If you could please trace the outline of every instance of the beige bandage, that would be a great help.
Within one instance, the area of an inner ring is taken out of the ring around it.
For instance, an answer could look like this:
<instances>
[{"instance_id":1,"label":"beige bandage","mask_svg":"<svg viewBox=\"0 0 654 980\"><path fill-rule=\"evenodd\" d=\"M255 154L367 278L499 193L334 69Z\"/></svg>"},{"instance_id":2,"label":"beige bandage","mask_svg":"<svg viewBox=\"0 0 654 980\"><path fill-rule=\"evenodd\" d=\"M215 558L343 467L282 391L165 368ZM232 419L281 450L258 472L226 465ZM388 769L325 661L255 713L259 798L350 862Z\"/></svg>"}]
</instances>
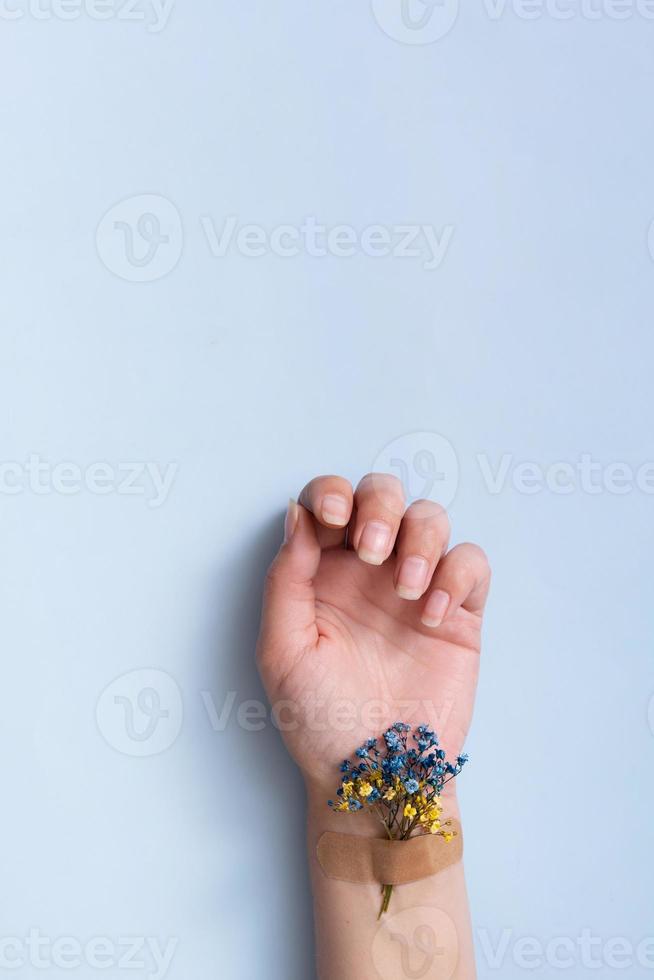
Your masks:
<instances>
[{"instance_id":1,"label":"beige bandage","mask_svg":"<svg viewBox=\"0 0 654 980\"><path fill-rule=\"evenodd\" d=\"M394 841L386 839L373 839L355 835L324 832L319 839L317 846L317 859L324 873L331 878L358 883L376 882L380 884L398 885L416 881L435 874L460 860L463 852L463 843L460 823L452 819L452 831L456 831L456 836L448 842L438 835L422 834L405 841Z\"/></svg>"}]
</instances>

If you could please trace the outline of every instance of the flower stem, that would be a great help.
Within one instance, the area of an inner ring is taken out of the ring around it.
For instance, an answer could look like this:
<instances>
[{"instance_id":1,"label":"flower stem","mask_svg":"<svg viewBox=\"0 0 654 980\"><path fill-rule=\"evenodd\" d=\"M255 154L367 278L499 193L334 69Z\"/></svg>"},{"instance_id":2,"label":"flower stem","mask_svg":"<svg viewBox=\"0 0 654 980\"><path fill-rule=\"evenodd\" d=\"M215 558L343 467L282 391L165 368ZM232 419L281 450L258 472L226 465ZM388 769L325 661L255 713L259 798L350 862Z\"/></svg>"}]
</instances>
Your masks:
<instances>
[{"instance_id":1,"label":"flower stem","mask_svg":"<svg viewBox=\"0 0 654 980\"><path fill-rule=\"evenodd\" d=\"M387 884L382 886L383 894L382 902L378 916L378 921L382 916L388 909L393 889L393 884Z\"/></svg>"}]
</instances>

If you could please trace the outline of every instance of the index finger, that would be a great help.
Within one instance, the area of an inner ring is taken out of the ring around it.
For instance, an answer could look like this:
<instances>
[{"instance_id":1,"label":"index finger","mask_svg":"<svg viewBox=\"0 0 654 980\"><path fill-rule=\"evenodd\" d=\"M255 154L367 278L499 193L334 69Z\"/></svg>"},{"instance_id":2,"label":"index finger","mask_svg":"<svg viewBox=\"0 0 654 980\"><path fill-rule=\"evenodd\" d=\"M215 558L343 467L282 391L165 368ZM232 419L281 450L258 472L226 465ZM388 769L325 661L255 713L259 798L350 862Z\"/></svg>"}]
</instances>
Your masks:
<instances>
[{"instance_id":1,"label":"index finger","mask_svg":"<svg viewBox=\"0 0 654 980\"><path fill-rule=\"evenodd\" d=\"M345 530L352 514L353 504L353 490L349 481L343 477L331 475L315 477L304 487L299 496L299 502L312 513L318 525L338 534L326 536L318 527L319 540L322 546L335 544L345 539Z\"/></svg>"}]
</instances>

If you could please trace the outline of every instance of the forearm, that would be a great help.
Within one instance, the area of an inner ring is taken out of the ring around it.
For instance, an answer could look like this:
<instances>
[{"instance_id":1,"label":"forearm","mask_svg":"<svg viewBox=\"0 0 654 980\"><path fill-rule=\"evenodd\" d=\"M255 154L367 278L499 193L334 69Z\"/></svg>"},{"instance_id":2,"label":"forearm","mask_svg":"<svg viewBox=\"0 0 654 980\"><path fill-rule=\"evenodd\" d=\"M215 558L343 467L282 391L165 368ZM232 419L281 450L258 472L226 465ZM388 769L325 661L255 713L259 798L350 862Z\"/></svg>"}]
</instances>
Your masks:
<instances>
[{"instance_id":1,"label":"forearm","mask_svg":"<svg viewBox=\"0 0 654 980\"><path fill-rule=\"evenodd\" d=\"M420 976L428 980L475 980L475 972L469 911L462 862L454 864L435 875L394 888L389 911L378 920L381 899L381 884L356 884L326 877L316 858L316 844L322 833L332 831L378 838L384 830L371 814L335 814L326 804L326 795L320 787L309 787L307 841L313 891L319 980L392 980L404 976ZM444 817L460 819L455 794L449 794L443 800L445 807Z\"/></svg>"}]
</instances>

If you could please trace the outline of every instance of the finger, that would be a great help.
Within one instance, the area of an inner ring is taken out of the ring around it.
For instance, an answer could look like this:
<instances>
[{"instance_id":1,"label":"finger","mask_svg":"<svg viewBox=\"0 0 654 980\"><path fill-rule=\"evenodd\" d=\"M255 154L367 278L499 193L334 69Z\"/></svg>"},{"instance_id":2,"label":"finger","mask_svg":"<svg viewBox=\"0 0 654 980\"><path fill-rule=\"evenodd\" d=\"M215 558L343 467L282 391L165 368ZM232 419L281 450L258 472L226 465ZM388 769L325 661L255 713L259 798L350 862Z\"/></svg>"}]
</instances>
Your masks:
<instances>
[{"instance_id":1,"label":"finger","mask_svg":"<svg viewBox=\"0 0 654 980\"><path fill-rule=\"evenodd\" d=\"M421 618L424 625L435 629L454 615L461 606L472 613L482 613L487 596L491 575L488 560L483 550L474 544L465 543L456 546L443 557L439 563L431 583Z\"/></svg>"},{"instance_id":2,"label":"finger","mask_svg":"<svg viewBox=\"0 0 654 980\"><path fill-rule=\"evenodd\" d=\"M353 503L353 490L349 481L342 477L329 475L316 477L308 483L300 493L299 501L315 518L318 524L317 533L319 542L322 548L336 547L344 543L347 525L351 518Z\"/></svg>"},{"instance_id":3,"label":"finger","mask_svg":"<svg viewBox=\"0 0 654 980\"><path fill-rule=\"evenodd\" d=\"M392 552L405 505L402 484L396 477L388 474L373 473L366 476L360 481L355 492L356 520L353 528L352 543L360 559L374 565L381 565Z\"/></svg>"},{"instance_id":4,"label":"finger","mask_svg":"<svg viewBox=\"0 0 654 980\"><path fill-rule=\"evenodd\" d=\"M416 600L423 595L430 583L438 562L447 550L450 533L450 526L446 511L442 506L429 500L418 500L411 504L402 520L396 544L397 558L394 583L397 592L403 599Z\"/></svg>"},{"instance_id":5,"label":"finger","mask_svg":"<svg viewBox=\"0 0 654 980\"><path fill-rule=\"evenodd\" d=\"M315 613L315 595L313 580L318 570L321 552L315 531L315 522L307 510L294 501L290 501L286 517L284 541L268 572L265 586L261 629L257 653L265 682L273 680L279 670L284 670L290 659L316 645L318 638Z\"/></svg>"}]
</instances>

